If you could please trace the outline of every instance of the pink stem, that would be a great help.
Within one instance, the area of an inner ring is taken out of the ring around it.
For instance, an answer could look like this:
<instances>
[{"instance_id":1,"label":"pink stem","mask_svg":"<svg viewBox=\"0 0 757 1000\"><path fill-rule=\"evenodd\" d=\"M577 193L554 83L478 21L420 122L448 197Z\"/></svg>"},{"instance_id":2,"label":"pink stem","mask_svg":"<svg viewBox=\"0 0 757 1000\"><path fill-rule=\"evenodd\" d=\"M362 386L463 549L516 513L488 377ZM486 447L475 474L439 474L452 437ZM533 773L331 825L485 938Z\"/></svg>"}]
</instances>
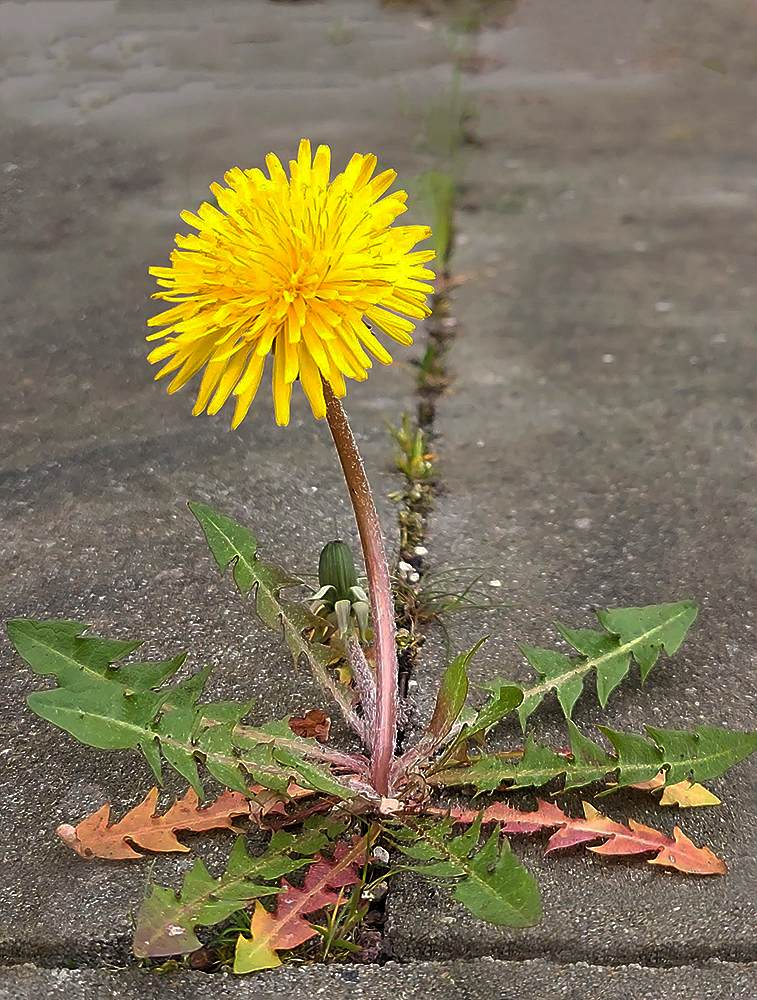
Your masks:
<instances>
[{"instance_id":1,"label":"pink stem","mask_svg":"<svg viewBox=\"0 0 757 1000\"><path fill-rule=\"evenodd\" d=\"M381 528L371 491L360 456L343 407L328 383L323 381L327 412L327 418L351 498L362 546L374 624L377 680L375 728L372 740L371 772L374 788L381 796L388 796L390 791L390 771L393 760L397 726L398 672L395 639L394 608L390 581Z\"/></svg>"}]
</instances>

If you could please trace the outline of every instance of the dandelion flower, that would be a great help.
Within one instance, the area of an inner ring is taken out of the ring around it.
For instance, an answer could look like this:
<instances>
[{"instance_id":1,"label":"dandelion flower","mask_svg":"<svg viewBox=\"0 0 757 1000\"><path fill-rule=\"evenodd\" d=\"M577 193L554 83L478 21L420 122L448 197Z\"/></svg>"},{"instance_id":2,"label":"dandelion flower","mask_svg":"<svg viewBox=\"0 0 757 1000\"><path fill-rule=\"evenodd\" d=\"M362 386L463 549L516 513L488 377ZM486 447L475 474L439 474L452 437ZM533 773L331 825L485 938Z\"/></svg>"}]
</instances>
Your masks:
<instances>
[{"instance_id":1,"label":"dandelion flower","mask_svg":"<svg viewBox=\"0 0 757 1000\"><path fill-rule=\"evenodd\" d=\"M386 365L393 361L373 330L403 344L412 344L413 321L429 315L426 300L433 274L422 265L434 257L433 251L412 251L415 244L431 235L428 227L390 225L405 210L406 192L398 191L381 198L397 176L389 169L372 178L377 162L375 155L354 154L343 173L330 182L330 148L321 145L313 158L308 140L301 141L297 161L290 161L290 179L275 154L267 157L268 178L261 170L232 168L225 176L226 187L214 183L209 187L219 207L204 202L196 215L183 211L182 219L197 230L197 234L177 235L170 266L149 269L163 289L153 296L176 304L148 322L164 328L147 339L167 338L148 355L151 363L167 361L155 378L175 373L167 392L174 392L204 368L194 413L216 413L233 393L237 403L231 427L237 427L247 413L258 388L267 356L273 352L273 392L276 421L288 425L292 384L299 379L317 418L325 417L324 379L339 398L346 394L345 377L363 381L373 358Z\"/></svg>"}]
</instances>

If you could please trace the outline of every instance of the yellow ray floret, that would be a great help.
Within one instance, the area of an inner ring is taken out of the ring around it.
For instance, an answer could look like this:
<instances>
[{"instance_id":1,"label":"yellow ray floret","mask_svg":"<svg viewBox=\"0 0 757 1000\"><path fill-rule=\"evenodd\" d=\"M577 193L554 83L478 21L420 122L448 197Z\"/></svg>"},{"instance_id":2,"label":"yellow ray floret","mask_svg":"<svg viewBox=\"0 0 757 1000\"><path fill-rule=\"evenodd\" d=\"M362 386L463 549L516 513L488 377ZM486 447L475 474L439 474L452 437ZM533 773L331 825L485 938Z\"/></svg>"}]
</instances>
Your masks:
<instances>
[{"instance_id":1,"label":"yellow ray floret","mask_svg":"<svg viewBox=\"0 0 757 1000\"><path fill-rule=\"evenodd\" d=\"M177 236L170 267L150 268L162 290L152 296L175 304L149 321L149 325L165 328L147 338L165 340L149 354L149 362L165 362L155 378L173 374L168 390L173 393L204 368L194 412L215 414L233 394L237 403L231 427L236 427L247 413L260 383L267 356L273 352L273 396L277 423L288 424L292 384L299 379L317 419L325 416L324 379L337 396L345 396L345 379L365 380L373 358L387 365L392 359L375 335L377 331L404 345L412 343L413 322L430 314L426 302L434 275L423 265L434 257L433 251L413 251L415 245L432 234L426 226L391 226L405 208L406 192L385 193L397 175L390 169L373 178L377 157L355 153L342 173L330 181L330 149L321 145L313 158L308 140L301 141L297 161L290 161L290 178L272 153L265 159L269 176L257 169L232 169L225 174L226 186L210 185L219 208L204 202L195 214L182 212L183 220L198 231L194 234Z\"/></svg>"}]
</instances>

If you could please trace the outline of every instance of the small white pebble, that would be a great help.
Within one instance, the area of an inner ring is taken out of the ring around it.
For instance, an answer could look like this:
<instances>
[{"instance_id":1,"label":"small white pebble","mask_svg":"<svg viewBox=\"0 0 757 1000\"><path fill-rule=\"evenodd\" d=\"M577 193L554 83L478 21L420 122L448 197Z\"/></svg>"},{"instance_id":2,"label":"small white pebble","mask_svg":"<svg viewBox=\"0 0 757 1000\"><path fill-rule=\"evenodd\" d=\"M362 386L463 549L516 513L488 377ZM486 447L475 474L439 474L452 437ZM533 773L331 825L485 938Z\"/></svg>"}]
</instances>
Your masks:
<instances>
[{"instance_id":1,"label":"small white pebble","mask_svg":"<svg viewBox=\"0 0 757 1000\"><path fill-rule=\"evenodd\" d=\"M726 343L727 339L726 335L722 333L714 334L710 341L713 343Z\"/></svg>"},{"instance_id":2,"label":"small white pebble","mask_svg":"<svg viewBox=\"0 0 757 1000\"><path fill-rule=\"evenodd\" d=\"M592 523L592 519L587 517L582 517L575 520L574 523L575 527L582 530L585 530L591 527Z\"/></svg>"},{"instance_id":3,"label":"small white pebble","mask_svg":"<svg viewBox=\"0 0 757 1000\"><path fill-rule=\"evenodd\" d=\"M484 448L485 446L485 441L481 439L477 440L476 445L479 448Z\"/></svg>"},{"instance_id":4,"label":"small white pebble","mask_svg":"<svg viewBox=\"0 0 757 1000\"><path fill-rule=\"evenodd\" d=\"M498 579L493 579L489 581L489 586L497 588L501 587L502 585L501 581Z\"/></svg>"},{"instance_id":5,"label":"small white pebble","mask_svg":"<svg viewBox=\"0 0 757 1000\"><path fill-rule=\"evenodd\" d=\"M654 306L655 311L659 313L666 313L671 311L673 307L673 303L666 301L657 301Z\"/></svg>"},{"instance_id":6,"label":"small white pebble","mask_svg":"<svg viewBox=\"0 0 757 1000\"><path fill-rule=\"evenodd\" d=\"M373 849L372 855L375 860L380 862L384 864L388 864L389 860L389 854L387 850L380 846L378 846Z\"/></svg>"},{"instance_id":7,"label":"small white pebble","mask_svg":"<svg viewBox=\"0 0 757 1000\"><path fill-rule=\"evenodd\" d=\"M409 680L407 685L409 690L410 689L417 689L418 685L418 681L414 679L410 679L412 680Z\"/></svg>"},{"instance_id":8,"label":"small white pebble","mask_svg":"<svg viewBox=\"0 0 757 1000\"><path fill-rule=\"evenodd\" d=\"M402 575L407 575L414 572L414 567L410 564L402 560L398 561L398 569Z\"/></svg>"},{"instance_id":9,"label":"small white pebble","mask_svg":"<svg viewBox=\"0 0 757 1000\"><path fill-rule=\"evenodd\" d=\"M607 364L613 363L615 360L615 356L610 353L605 353L602 357L602 363Z\"/></svg>"},{"instance_id":10,"label":"small white pebble","mask_svg":"<svg viewBox=\"0 0 757 1000\"><path fill-rule=\"evenodd\" d=\"M413 550L415 555L419 556L423 556L427 555L428 551L426 547L422 545L418 545Z\"/></svg>"}]
</instances>

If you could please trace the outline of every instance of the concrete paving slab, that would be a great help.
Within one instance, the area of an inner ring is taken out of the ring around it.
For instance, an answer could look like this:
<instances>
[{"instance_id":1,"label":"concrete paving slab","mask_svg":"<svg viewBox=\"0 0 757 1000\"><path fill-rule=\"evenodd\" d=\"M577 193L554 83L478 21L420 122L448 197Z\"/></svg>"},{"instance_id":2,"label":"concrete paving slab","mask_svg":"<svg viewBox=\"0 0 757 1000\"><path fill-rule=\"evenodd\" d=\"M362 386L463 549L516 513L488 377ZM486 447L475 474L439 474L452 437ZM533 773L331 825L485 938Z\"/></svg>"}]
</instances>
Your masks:
<instances>
[{"instance_id":1,"label":"concrete paving slab","mask_svg":"<svg viewBox=\"0 0 757 1000\"><path fill-rule=\"evenodd\" d=\"M275 427L267 389L237 432L228 431L229 414L192 420L190 394L168 398L146 363L146 319L156 311L147 266L166 262L182 208L194 208L229 166L260 164L269 149L293 157L301 134L332 144L336 164L358 149L375 150L382 166L396 166L409 183L431 158L419 145L423 102L450 74L449 51L409 11L387 12L374 3L0 3L2 31L2 277L4 378L0 387L4 617L68 618L91 624L94 634L145 639L147 657L189 652L187 671L214 664L209 697L257 699L258 721L323 704L323 697L283 653L281 643L251 620L228 582L220 579L184 501L201 499L250 524L273 558L304 574L316 572L319 548L337 531L355 541L352 517L325 425L314 422L303 397L296 400L289 429ZM75 823L108 799L119 813L138 802L153 783L149 771L135 756L97 754L36 719L25 708L25 694L41 685L2 638L2 854L5 888L0 925L0 959L86 963L129 960L133 912L140 898L147 865L90 865L73 857L53 835L59 822ZM394 512L385 495L397 487L385 423L413 405L413 352L398 352L398 363L351 391L348 405L377 493L388 538L395 538ZM187 862L168 858L158 861L155 878L177 880ZM197 846L220 865L228 842L223 837Z\"/></svg>"},{"instance_id":2,"label":"concrete paving slab","mask_svg":"<svg viewBox=\"0 0 757 1000\"><path fill-rule=\"evenodd\" d=\"M595 37L617 39L619 58L597 51L581 17L571 22L566 5L533 3L521 6L508 29L484 38L488 53L519 54L511 66L469 80L479 106L476 147L468 161L454 260L461 284L453 305L462 328L451 354L454 385L439 406L435 427L443 480L427 544L437 564L486 566L492 598L515 607L453 623L455 648L469 648L483 632L493 636L471 665L475 681L503 675L522 681L531 676L516 641L559 649L554 619L579 627L595 626L592 607L644 605L691 597L701 604L701 616L675 659L662 658L643 688L630 676L601 713L590 684L573 716L589 735L595 722L638 732L644 723L688 729L698 722L751 730L756 727L757 657L755 650L755 365L753 308L757 193L755 189L754 69L743 71L748 36L732 29L751 24L746 4L701 4L696 33L674 17L681 4L593 4L600 21L632 8L640 20L633 51L602 22ZM744 961L757 956L757 762L753 757L713 784L724 805L700 811L663 811L631 793L601 801L618 821L631 816L670 832L675 824L726 859L731 870L724 879L685 880L642 863L615 863L587 854L542 858L543 846L513 840L543 888L546 917L540 926L524 932L488 928L412 877L390 898L388 936L397 956L430 959L461 955L665 964L719 958ZM531 718L538 738L558 748L567 742L560 713L547 705ZM439 673L438 642L417 675L422 706L428 714ZM715 52L728 41L734 73L717 74L698 63L705 37ZM505 745L520 745L522 737L516 725L500 730ZM676 64L668 68L659 60L674 48ZM529 809L530 795L515 799Z\"/></svg>"},{"instance_id":3,"label":"concrete paving slab","mask_svg":"<svg viewBox=\"0 0 757 1000\"><path fill-rule=\"evenodd\" d=\"M701 720L753 729L755 661L751 642L754 368L744 311L753 265L753 75L745 50L722 25L748 26L749 8L732 0L703 4L701 17L680 17L680 2L642 3L623 3L623 44L604 26L590 58L557 15L524 3L511 30L486 33L481 42L509 63L467 80L484 143L470 158L455 268L472 276L458 291L457 309L468 331L455 348L456 384L439 417L447 496L439 497L432 541L435 559L493 565L503 600L528 608L485 623L498 636L476 663L481 675L521 670L514 639L546 643L552 617L589 624L589 606L696 597L706 608L688 651L653 673L644 692L628 683L603 717L585 697L575 719L635 728L642 722L685 726ZM149 655L191 648L193 665L217 664L211 694L224 697L259 695L261 715L299 710L315 695L240 608L231 588L219 580L183 504L192 495L249 521L279 558L296 541L297 571L312 566L336 510L341 532L351 524L326 437L300 403L288 432L273 427L265 400L237 433L227 431L227 416L192 421L186 399L169 399L151 383L142 340L152 286L145 267L166 258L180 209L204 199L208 182L233 163L258 163L267 150L293 151L301 133L331 144L337 160L365 148L411 176L434 162L420 140L423 102L449 83L449 53L414 11L388 12L371 3L38 2L2 5L3 198L0 291L6 319L2 483L6 529L2 562L9 615L76 617L115 637L146 636ZM724 855L732 868L726 880L691 881L589 857L543 862L535 845L514 845L543 882L548 916L541 928L515 935L485 929L409 879L390 902L390 943L410 964L371 968L283 969L253 980L26 967L2 972L8 997L63 993L70 997L268 995L531 996L757 996L754 978L757 775L749 762L714 784L726 805L685 818L620 799L613 808L670 829L676 821ZM131 923L146 865L89 866L67 854L52 832L109 800L123 810L143 796L151 776L135 758L97 756L30 716L21 704L34 683L5 642L1 649L5 762L0 786L5 886L0 960L116 966L130 962ZM406 364L374 374L348 401L380 496L393 487L382 420L411 405L412 369ZM165 858L155 867L155 879L176 884L187 861ZM417 963L488 954L550 961ZM225 840L196 842L211 868L222 864ZM672 969L622 965L701 962L711 955L737 962ZM559 741L560 717L540 713L539 736ZM729 75L700 66L713 48L726 52ZM479 633L469 621L454 634L460 645ZM427 703L433 679L430 666L419 676ZM585 16L622 13L610 0Z\"/></svg>"},{"instance_id":4,"label":"concrete paving slab","mask_svg":"<svg viewBox=\"0 0 757 1000\"><path fill-rule=\"evenodd\" d=\"M581 962L562 966L541 960L513 963L485 959L444 963L417 962L409 966L396 963L362 968L340 966L300 968L286 967L248 979L183 972L161 976L142 970L120 971L54 969L45 971L28 965L0 971L0 999L5 1000L33 1000L42 995L54 1000L164 1000L272 1000L281 996L297 1000L322 996L331 1000L383 1000L390 996L403 1000L531 1000L583 1000L587 997L613 996L614 1000L646 1000L649 996L678 1000L753 1000L757 995L757 970L754 965L712 963L700 968L649 969L638 966L600 967Z\"/></svg>"}]
</instances>

